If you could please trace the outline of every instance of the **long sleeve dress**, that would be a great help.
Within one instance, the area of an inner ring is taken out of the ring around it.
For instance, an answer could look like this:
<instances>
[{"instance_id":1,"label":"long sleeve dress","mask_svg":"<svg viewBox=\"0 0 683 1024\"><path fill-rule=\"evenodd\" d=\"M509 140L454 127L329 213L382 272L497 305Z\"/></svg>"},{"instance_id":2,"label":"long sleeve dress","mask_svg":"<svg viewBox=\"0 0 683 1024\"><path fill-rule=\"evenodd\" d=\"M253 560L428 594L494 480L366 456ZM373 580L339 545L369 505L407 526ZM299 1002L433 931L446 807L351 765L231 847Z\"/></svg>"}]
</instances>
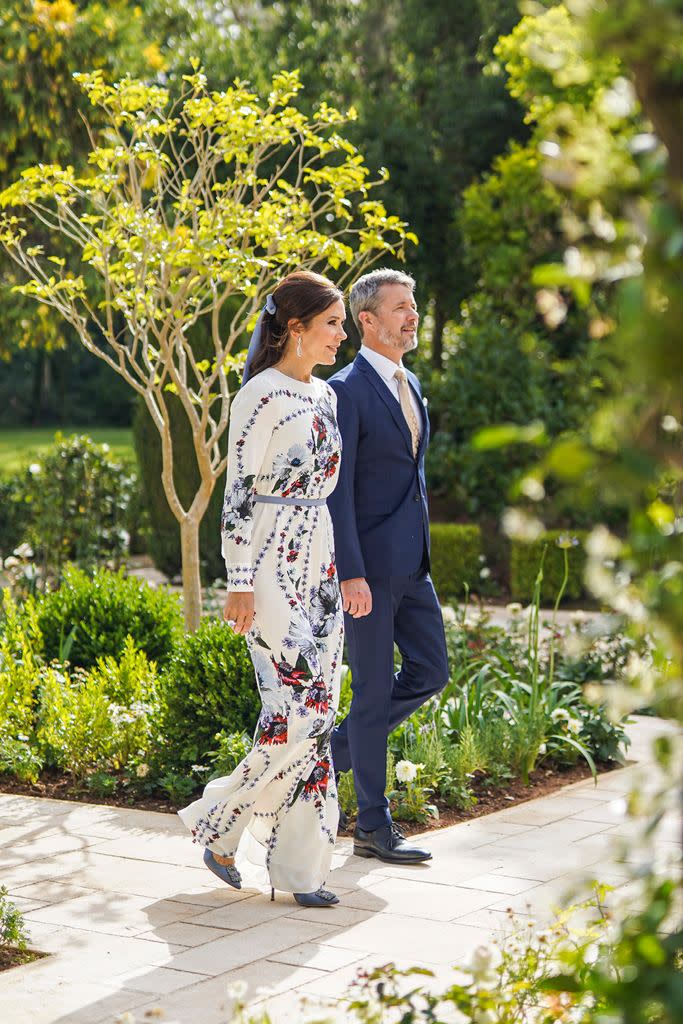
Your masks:
<instances>
[{"instance_id":1,"label":"long sleeve dress","mask_svg":"<svg viewBox=\"0 0 683 1024\"><path fill-rule=\"evenodd\" d=\"M313 892L323 883L329 870L338 821L338 807L329 744L338 702L343 640L343 621L331 522L325 500L335 487L342 446L335 415L336 395L320 378L302 383L271 367L251 378L233 399L229 435L229 457L222 521L222 537L229 591L254 591L255 619L246 639L253 662L262 704L252 749L231 775L208 782L202 797L178 812L198 843L226 856L234 856L245 829L265 848L265 860L271 884L282 891Z\"/></svg>"}]
</instances>

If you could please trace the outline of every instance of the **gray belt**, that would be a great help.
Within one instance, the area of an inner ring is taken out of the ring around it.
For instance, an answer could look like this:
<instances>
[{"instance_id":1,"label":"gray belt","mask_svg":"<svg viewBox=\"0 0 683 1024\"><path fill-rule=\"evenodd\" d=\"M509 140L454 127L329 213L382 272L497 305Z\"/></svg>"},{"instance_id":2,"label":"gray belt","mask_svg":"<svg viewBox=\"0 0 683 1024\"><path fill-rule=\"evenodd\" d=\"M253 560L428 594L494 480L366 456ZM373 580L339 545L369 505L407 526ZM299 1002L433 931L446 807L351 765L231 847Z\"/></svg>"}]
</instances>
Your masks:
<instances>
[{"instance_id":1,"label":"gray belt","mask_svg":"<svg viewBox=\"0 0 683 1024\"><path fill-rule=\"evenodd\" d=\"M326 498L313 499L309 498L295 498L283 497L275 495L268 495L256 494L253 501L262 503L287 505L310 506L321 506L326 504Z\"/></svg>"}]
</instances>

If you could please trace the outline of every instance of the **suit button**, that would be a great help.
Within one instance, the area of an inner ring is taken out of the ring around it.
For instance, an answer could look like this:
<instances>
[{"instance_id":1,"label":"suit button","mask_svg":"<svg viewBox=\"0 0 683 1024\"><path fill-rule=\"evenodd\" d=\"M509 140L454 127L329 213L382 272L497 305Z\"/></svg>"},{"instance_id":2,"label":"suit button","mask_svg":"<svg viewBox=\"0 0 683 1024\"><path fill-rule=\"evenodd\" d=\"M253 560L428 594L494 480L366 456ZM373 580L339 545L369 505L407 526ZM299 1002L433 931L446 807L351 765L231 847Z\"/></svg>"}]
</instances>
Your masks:
<instances>
[{"instance_id":1,"label":"suit button","mask_svg":"<svg viewBox=\"0 0 683 1024\"><path fill-rule=\"evenodd\" d=\"M417 492L414 496L413 500L416 502L419 502L420 500L420 494L418 493Z\"/></svg>"}]
</instances>

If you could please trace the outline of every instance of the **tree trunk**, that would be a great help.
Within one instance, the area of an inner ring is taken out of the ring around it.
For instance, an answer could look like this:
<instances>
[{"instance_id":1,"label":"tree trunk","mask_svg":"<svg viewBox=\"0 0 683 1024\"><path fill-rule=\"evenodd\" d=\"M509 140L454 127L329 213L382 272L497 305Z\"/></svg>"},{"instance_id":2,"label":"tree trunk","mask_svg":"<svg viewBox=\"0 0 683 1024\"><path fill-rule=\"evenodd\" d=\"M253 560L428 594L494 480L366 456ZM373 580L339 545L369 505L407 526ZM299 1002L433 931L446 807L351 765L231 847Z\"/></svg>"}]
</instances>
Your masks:
<instances>
[{"instance_id":1,"label":"tree trunk","mask_svg":"<svg viewBox=\"0 0 683 1024\"><path fill-rule=\"evenodd\" d=\"M199 524L200 520L193 516L186 515L180 522L184 616L185 627L188 632L193 632L197 630L200 624L202 603L202 597L199 552Z\"/></svg>"}]
</instances>

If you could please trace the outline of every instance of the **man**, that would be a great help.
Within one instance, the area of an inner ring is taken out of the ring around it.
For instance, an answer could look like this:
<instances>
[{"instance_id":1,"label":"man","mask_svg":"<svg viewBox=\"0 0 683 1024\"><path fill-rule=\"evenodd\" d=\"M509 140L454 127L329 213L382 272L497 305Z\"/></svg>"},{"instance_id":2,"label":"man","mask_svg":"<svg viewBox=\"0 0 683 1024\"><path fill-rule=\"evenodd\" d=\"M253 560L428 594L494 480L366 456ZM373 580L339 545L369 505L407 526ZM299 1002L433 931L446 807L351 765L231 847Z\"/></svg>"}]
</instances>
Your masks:
<instances>
[{"instance_id":1,"label":"man","mask_svg":"<svg viewBox=\"0 0 683 1024\"><path fill-rule=\"evenodd\" d=\"M329 380L338 397L338 418L343 444L339 481L328 502L334 530L337 565L341 586L353 695L349 714L333 734L332 747L336 773L353 769L359 808L353 848L356 855L406 863L430 860L429 852L408 842L392 821L385 793L388 733L448 682L448 666L443 620L429 572L429 529L424 464L430 426L417 377L403 368L402 355L417 346L418 312L414 301L414 278L387 268L366 274L357 281L350 293L350 308L363 342L356 359ZM393 674L394 642L402 655L401 670Z\"/></svg>"}]
</instances>

